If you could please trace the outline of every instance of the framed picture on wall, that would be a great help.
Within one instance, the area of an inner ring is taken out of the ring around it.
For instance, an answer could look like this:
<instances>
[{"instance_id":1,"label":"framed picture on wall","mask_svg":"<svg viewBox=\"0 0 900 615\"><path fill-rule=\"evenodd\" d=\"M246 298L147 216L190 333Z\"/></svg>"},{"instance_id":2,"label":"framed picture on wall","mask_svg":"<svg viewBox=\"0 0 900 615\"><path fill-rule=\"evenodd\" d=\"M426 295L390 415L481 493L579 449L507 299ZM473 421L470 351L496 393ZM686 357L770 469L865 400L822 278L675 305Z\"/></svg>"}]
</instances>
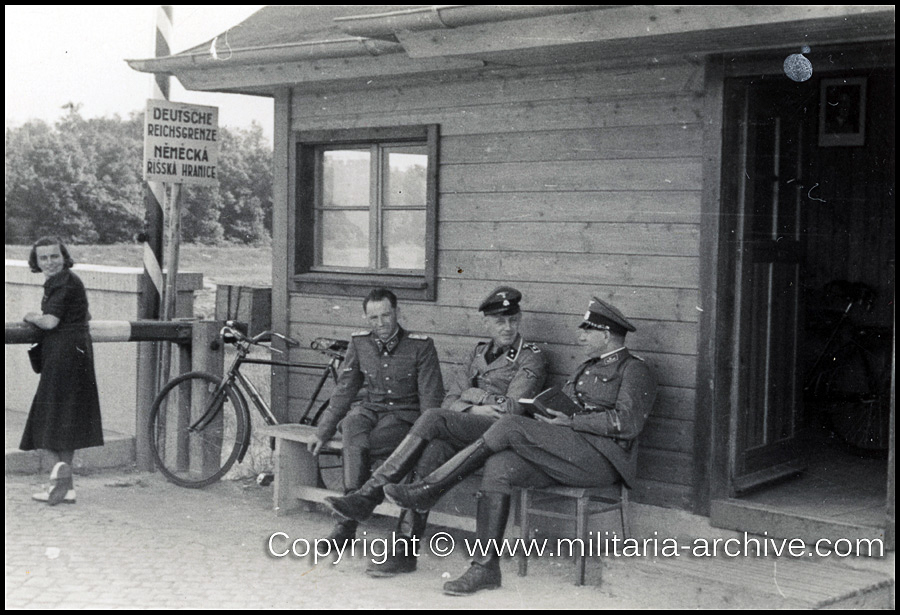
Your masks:
<instances>
[{"instance_id":1,"label":"framed picture on wall","mask_svg":"<svg viewBox=\"0 0 900 615\"><path fill-rule=\"evenodd\" d=\"M822 79L820 85L819 136L819 147L838 146L864 146L865 139L866 77L853 77L851 78L836 78Z\"/></svg>"}]
</instances>

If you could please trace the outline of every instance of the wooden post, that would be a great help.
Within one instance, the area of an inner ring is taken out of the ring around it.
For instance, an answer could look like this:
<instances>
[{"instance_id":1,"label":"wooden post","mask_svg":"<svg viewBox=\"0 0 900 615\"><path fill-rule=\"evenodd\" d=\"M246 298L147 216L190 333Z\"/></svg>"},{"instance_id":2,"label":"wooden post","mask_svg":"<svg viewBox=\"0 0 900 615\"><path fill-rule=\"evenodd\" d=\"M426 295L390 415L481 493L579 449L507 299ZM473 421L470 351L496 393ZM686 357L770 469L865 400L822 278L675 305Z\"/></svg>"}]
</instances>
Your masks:
<instances>
[{"instance_id":1,"label":"wooden post","mask_svg":"<svg viewBox=\"0 0 900 615\"><path fill-rule=\"evenodd\" d=\"M202 371L218 377L222 377L224 366L224 348L219 336L219 332L224 323L220 321L200 321L194 323L191 352L191 371ZM191 413L190 420L197 420L199 416L193 414L199 412L205 405L209 392L208 388L199 383L197 387L191 392L191 407L185 410ZM199 451L190 451L190 464L212 462L203 458ZM202 451L207 455L212 451ZM218 458L213 462L218 463ZM215 428L215 424L209 427Z\"/></svg>"},{"instance_id":2,"label":"wooden post","mask_svg":"<svg viewBox=\"0 0 900 615\"><path fill-rule=\"evenodd\" d=\"M167 210L166 256L164 260L167 264L163 300L163 309L162 320L166 321L173 320L176 312L178 265L180 245L180 207L181 185L172 183ZM171 354L171 344L163 344L160 360L160 368L158 384L161 389L170 378Z\"/></svg>"}]
</instances>

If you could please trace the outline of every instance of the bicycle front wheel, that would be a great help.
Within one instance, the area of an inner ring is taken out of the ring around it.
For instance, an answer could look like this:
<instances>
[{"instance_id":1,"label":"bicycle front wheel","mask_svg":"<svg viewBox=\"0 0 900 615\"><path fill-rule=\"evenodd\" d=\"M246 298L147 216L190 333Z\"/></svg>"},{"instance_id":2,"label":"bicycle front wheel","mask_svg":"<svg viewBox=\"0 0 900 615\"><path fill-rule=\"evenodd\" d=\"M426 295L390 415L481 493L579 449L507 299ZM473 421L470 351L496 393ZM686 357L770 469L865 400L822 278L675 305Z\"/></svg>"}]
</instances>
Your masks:
<instances>
[{"instance_id":1,"label":"bicycle front wheel","mask_svg":"<svg viewBox=\"0 0 900 615\"><path fill-rule=\"evenodd\" d=\"M191 372L177 377L168 382L154 401L150 412L149 435L150 445L157 467L173 483L190 488L204 487L218 480L231 468L241 451L248 427L246 410L240 397L232 387L223 383L222 379L203 372Z\"/></svg>"}]
</instances>

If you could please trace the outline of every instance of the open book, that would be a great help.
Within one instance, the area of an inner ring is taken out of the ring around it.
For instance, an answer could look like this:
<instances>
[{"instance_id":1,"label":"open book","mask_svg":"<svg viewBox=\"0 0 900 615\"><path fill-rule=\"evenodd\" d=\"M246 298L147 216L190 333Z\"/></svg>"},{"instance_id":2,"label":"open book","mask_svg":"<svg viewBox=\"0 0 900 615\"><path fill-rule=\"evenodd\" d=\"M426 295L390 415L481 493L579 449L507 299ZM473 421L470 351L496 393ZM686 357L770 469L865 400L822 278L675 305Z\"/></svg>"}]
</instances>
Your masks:
<instances>
[{"instance_id":1,"label":"open book","mask_svg":"<svg viewBox=\"0 0 900 615\"><path fill-rule=\"evenodd\" d=\"M552 387L542 392L532 399L523 398L518 400L525 413L532 416L538 414L542 415L548 418L554 418L554 416L547 411L547 408L563 413L570 416L576 413L584 411L584 408L580 406L564 393L560 387Z\"/></svg>"}]
</instances>

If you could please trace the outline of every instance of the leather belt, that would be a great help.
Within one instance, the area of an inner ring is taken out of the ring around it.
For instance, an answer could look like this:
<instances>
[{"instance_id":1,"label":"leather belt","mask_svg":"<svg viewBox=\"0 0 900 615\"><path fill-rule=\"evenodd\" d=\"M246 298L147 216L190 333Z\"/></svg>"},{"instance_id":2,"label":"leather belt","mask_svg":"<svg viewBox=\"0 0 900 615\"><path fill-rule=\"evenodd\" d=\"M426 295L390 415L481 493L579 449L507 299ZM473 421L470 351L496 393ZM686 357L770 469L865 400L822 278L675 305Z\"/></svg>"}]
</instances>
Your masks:
<instances>
[{"instance_id":1,"label":"leather belt","mask_svg":"<svg viewBox=\"0 0 900 615\"><path fill-rule=\"evenodd\" d=\"M585 415L599 413L607 412L607 409L599 407L594 406L590 407L586 407L584 410L573 413L576 415Z\"/></svg>"}]
</instances>

